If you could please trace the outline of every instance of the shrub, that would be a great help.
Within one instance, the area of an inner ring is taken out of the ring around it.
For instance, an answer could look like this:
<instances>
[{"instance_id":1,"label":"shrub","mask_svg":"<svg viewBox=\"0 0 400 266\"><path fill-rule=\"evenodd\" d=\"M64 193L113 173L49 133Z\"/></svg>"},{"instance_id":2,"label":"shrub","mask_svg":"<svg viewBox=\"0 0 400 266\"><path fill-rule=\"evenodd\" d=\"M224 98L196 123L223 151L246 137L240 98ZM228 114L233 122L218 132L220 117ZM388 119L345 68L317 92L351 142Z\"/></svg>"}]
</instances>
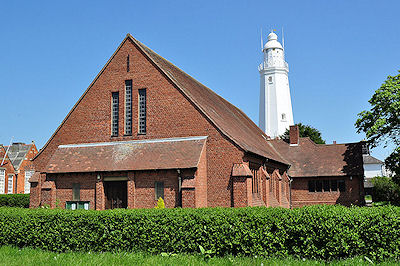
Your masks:
<instances>
[{"instance_id":1,"label":"shrub","mask_svg":"<svg viewBox=\"0 0 400 266\"><path fill-rule=\"evenodd\" d=\"M13 245L19 247L32 247L55 251L130 251L142 251L154 253L198 253L201 247L209 253L218 256L230 254L234 255L276 257L292 256L302 258L331 260L357 256L365 256L373 260L400 259L400 207L389 206L364 208L360 207L326 206L320 205L291 210L279 208L239 208L167 209L161 212L155 209L141 210L76 211L62 210L0 208L0 245Z\"/></svg>"},{"instance_id":2,"label":"shrub","mask_svg":"<svg viewBox=\"0 0 400 266\"><path fill-rule=\"evenodd\" d=\"M165 208L165 204L163 199L160 197L157 202L157 206L154 208L159 209L163 209Z\"/></svg>"},{"instance_id":3,"label":"shrub","mask_svg":"<svg viewBox=\"0 0 400 266\"><path fill-rule=\"evenodd\" d=\"M29 208L30 196L29 194L4 194L0 195L0 207L4 206L11 207Z\"/></svg>"},{"instance_id":4,"label":"shrub","mask_svg":"<svg viewBox=\"0 0 400 266\"><path fill-rule=\"evenodd\" d=\"M372 179L373 189L373 200L376 202L383 201L388 202L395 205L400 205L400 186L394 182L391 178L387 177L375 177Z\"/></svg>"}]
</instances>

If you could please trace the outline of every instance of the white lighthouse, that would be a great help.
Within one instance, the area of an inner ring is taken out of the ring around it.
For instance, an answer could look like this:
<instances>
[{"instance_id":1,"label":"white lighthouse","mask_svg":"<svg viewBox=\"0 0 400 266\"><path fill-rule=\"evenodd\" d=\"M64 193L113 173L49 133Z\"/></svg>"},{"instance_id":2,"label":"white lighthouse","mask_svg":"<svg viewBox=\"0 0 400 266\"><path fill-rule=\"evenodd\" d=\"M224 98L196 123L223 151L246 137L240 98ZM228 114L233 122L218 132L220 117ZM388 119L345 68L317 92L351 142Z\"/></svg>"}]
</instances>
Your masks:
<instances>
[{"instance_id":1,"label":"white lighthouse","mask_svg":"<svg viewBox=\"0 0 400 266\"><path fill-rule=\"evenodd\" d=\"M289 70L287 62L285 62L284 49L278 41L278 36L272 32L268 36L268 40L262 49L264 58L258 69L260 74L260 95L259 118L259 126L266 134L272 138L282 135L289 126L294 124L289 86L288 75Z\"/></svg>"}]
</instances>

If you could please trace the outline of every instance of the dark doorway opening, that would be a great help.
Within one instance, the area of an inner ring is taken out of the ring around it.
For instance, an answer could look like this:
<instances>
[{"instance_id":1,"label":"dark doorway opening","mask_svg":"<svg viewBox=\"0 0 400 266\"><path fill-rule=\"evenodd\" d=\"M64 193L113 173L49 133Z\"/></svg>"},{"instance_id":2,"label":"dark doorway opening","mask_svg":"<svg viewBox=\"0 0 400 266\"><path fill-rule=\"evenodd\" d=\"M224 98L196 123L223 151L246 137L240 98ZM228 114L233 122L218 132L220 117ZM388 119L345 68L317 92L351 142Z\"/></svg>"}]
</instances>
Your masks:
<instances>
[{"instance_id":1,"label":"dark doorway opening","mask_svg":"<svg viewBox=\"0 0 400 266\"><path fill-rule=\"evenodd\" d=\"M106 209L125 208L127 208L127 181L110 181L104 183L104 187L106 200Z\"/></svg>"}]
</instances>

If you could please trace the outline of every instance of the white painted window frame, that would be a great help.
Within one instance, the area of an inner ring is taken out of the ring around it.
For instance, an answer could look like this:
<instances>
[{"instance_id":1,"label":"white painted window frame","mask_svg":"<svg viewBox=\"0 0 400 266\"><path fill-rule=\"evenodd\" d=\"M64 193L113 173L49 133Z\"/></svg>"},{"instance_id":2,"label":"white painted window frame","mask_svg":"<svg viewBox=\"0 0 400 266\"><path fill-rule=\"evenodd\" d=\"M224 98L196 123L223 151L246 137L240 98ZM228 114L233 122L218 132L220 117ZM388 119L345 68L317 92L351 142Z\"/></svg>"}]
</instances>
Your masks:
<instances>
[{"instance_id":1,"label":"white painted window frame","mask_svg":"<svg viewBox=\"0 0 400 266\"><path fill-rule=\"evenodd\" d=\"M14 182L13 184L14 179L14 175L10 175L12 174L8 175L8 179L6 180L8 180L7 187L7 194L14 194L14 190L13 192L14 186Z\"/></svg>"},{"instance_id":2,"label":"white painted window frame","mask_svg":"<svg viewBox=\"0 0 400 266\"><path fill-rule=\"evenodd\" d=\"M0 169L0 194L5 194L5 169Z\"/></svg>"}]
</instances>

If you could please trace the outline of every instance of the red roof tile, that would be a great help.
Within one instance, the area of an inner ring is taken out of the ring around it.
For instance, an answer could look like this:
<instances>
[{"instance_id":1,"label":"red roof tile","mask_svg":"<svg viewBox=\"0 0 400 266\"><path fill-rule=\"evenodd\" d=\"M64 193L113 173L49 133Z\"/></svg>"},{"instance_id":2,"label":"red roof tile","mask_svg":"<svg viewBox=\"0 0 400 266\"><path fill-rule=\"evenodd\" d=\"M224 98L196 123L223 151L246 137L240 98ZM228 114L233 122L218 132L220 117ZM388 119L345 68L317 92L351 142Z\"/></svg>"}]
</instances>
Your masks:
<instances>
[{"instance_id":1,"label":"red roof tile","mask_svg":"<svg viewBox=\"0 0 400 266\"><path fill-rule=\"evenodd\" d=\"M244 150L281 163L289 164L267 140L268 136L245 114L239 109L196 80L137 40L128 34L109 60L72 109L35 158L37 158L47 146L72 112L77 106L117 53L127 39L132 41L163 74L217 127L223 134L237 145Z\"/></svg>"},{"instance_id":2,"label":"red roof tile","mask_svg":"<svg viewBox=\"0 0 400 266\"><path fill-rule=\"evenodd\" d=\"M270 159L287 164L287 162L266 140L268 137L245 113L205 86L165 59L160 56L149 48L128 34L128 38L142 50L154 63L172 82L179 89L209 118L220 131L245 151L251 152Z\"/></svg>"},{"instance_id":3,"label":"red roof tile","mask_svg":"<svg viewBox=\"0 0 400 266\"><path fill-rule=\"evenodd\" d=\"M166 169L193 168L197 167L200 156L206 141L206 137L191 137L187 138L181 138L142 140L101 143L96 143L69 145L60 145L52 157L46 168L46 173L92 172L93 171L113 171L136 170Z\"/></svg>"},{"instance_id":4,"label":"red roof tile","mask_svg":"<svg viewBox=\"0 0 400 266\"><path fill-rule=\"evenodd\" d=\"M232 176L237 177L252 176L252 173L247 164L234 164L233 167L232 172Z\"/></svg>"},{"instance_id":5,"label":"red roof tile","mask_svg":"<svg viewBox=\"0 0 400 266\"><path fill-rule=\"evenodd\" d=\"M298 146L291 146L287 143L281 140L270 140L269 142L290 162L291 166L289 170L289 176L294 177L323 176L364 175L363 166L361 143L331 144L316 144L308 138L300 138L300 142Z\"/></svg>"}]
</instances>

